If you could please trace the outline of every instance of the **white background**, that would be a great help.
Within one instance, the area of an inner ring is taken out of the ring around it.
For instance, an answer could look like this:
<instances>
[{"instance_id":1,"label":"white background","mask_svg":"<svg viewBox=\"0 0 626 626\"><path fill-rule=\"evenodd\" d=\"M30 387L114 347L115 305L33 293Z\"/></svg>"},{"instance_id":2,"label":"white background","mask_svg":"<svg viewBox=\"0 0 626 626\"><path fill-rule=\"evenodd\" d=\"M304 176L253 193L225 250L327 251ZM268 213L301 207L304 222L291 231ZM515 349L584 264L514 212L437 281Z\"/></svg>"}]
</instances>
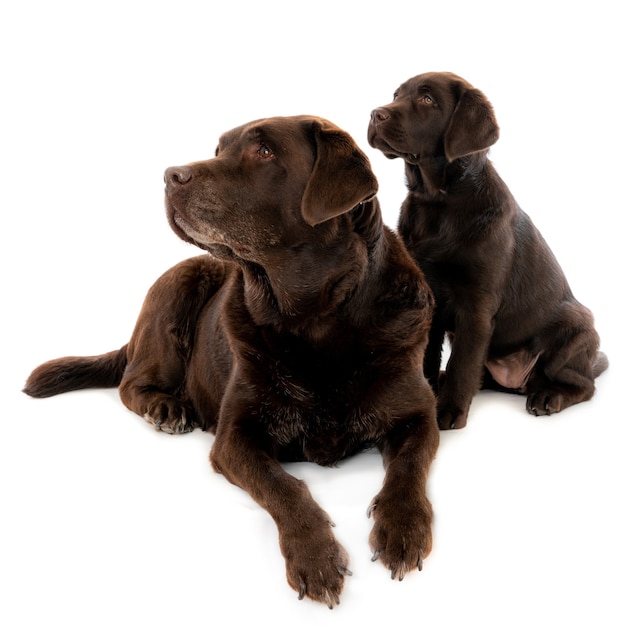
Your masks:
<instances>
[{"instance_id":1,"label":"white background","mask_svg":"<svg viewBox=\"0 0 626 626\"><path fill-rule=\"evenodd\" d=\"M623 303L624 273L624 51L621 9L616 1L511 3L394 1L332 2L87 2L26 0L3 7L0 22L2 232L2 401L0 445L0 622L9 626L58 623L63 625L212 624L217 621L285 624L374 623L537 625L576 623L608 626L626 624L624 510L625 445ZM183 436L160 435L120 404L115 390L77 392L47 400L30 399L19 392L29 371L45 359L72 354L98 354L127 342L146 290L163 270L197 251L175 238L164 218L162 171L168 166L210 157L222 131L259 117L308 113L324 116L348 130L368 154L379 179L386 221L394 227L405 190L402 162L388 160L367 145L366 130L371 108L389 102L396 87L412 75L431 70L453 70L484 91L494 105L502 133L491 154L497 168L558 255L578 299L592 308L611 367L599 380L595 399L547 419L526 415L523 398L485 392L475 398L466 430L444 433L428 486L435 509L435 546L422 571L395 583L381 565L369 561L367 506L384 478L378 454L370 451L331 470L304 464L288 468L307 481L315 497L335 520L337 536L351 554L352 575L336 611L297 597L287 585L273 521L247 495L212 472L207 459L213 436L197 432Z\"/></svg>"}]
</instances>

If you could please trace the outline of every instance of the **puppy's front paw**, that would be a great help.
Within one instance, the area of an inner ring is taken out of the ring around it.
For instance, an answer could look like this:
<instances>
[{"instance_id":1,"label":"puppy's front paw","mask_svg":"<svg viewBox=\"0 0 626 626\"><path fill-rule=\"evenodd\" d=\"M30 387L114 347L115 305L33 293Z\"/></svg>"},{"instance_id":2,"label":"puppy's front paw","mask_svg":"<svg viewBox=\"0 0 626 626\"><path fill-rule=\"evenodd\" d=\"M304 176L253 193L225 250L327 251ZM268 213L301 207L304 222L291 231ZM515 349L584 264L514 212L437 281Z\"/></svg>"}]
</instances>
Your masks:
<instances>
[{"instance_id":1,"label":"puppy's front paw","mask_svg":"<svg viewBox=\"0 0 626 626\"><path fill-rule=\"evenodd\" d=\"M382 491L373 501L368 510L368 516L375 518L369 541L373 553L372 561L380 560L391 572L392 579L402 580L409 571L416 569L421 570L424 558L429 554L432 548L432 507L426 498L420 499L407 497L396 499L385 498Z\"/></svg>"},{"instance_id":2,"label":"puppy's front paw","mask_svg":"<svg viewBox=\"0 0 626 626\"><path fill-rule=\"evenodd\" d=\"M146 411L143 416L146 421L154 426L155 429L170 434L180 434L192 431L196 425L195 414L192 408L174 396L159 393L154 395L147 407Z\"/></svg>"},{"instance_id":3,"label":"puppy's front paw","mask_svg":"<svg viewBox=\"0 0 626 626\"><path fill-rule=\"evenodd\" d=\"M463 410L453 406L439 405L437 419L440 430L459 429L466 427L467 422L468 410Z\"/></svg>"},{"instance_id":4,"label":"puppy's front paw","mask_svg":"<svg viewBox=\"0 0 626 626\"><path fill-rule=\"evenodd\" d=\"M343 588L345 575L352 575L348 567L348 556L346 550L337 542L329 525L319 528L303 530L293 533L285 533L280 536L281 548L286 561L288 584L297 591L301 600L305 597L326 604L331 610L340 603L340 595Z\"/></svg>"}]
</instances>

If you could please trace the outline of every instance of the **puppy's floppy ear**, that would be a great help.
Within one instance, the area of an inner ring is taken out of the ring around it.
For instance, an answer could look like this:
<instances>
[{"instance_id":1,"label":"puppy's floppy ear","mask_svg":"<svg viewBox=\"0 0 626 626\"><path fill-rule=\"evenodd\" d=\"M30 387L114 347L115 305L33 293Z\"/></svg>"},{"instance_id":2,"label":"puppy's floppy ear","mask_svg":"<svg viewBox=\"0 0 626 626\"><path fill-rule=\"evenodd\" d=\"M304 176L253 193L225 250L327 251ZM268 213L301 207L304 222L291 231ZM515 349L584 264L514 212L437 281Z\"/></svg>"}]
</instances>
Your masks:
<instances>
[{"instance_id":1,"label":"puppy's floppy ear","mask_svg":"<svg viewBox=\"0 0 626 626\"><path fill-rule=\"evenodd\" d=\"M303 195L301 208L303 217L308 224L314 226L348 211L360 203L373 197L379 188L367 157L358 147L349 134L324 120L314 120L313 125L313 134L316 153L316 157L311 175Z\"/></svg>"},{"instance_id":2,"label":"puppy's floppy ear","mask_svg":"<svg viewBox=\"0 0 626 626\"><path fill-rule=\"evenodd\" d=\"M477 152L485 150L495 143L499 136L499 130L492 106L482 92L474 88L464 91L458 102L444 136L444 147L446 158L450 161Z\"/></svg>"}]
</instances>

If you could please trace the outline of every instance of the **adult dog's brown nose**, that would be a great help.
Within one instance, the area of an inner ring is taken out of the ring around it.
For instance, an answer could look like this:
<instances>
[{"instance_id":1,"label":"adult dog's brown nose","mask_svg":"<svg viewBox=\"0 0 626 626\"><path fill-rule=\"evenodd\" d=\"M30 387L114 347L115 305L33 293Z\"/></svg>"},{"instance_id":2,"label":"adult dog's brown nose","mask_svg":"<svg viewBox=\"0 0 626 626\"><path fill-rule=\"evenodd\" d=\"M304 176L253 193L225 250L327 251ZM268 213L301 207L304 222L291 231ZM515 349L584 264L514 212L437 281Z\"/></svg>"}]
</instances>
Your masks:
<instances>
[{"instance_id":1,"label":"adult dog's brown nose","mask_svg":"<svg viewBox=\"0 0 626 626\"><path fill-rule=\"evenodd\" d=\"M375 108L371 113L371 123L375 125L384 122L389 119L390 115L385 109L381 108Z\"/></svg>"},{"instance_id":2,"label":"adult dog's brown nose","mask_svg":"<svg viewBox=\"0 0 626 626\"><path fill-rule=\"evenodd\" d=\"M164 176L164 180L166 184L167 188L171 188L181 186L186 184L191 180L193 175L190 166L174 166L166 169Z\"/></svg>"}]
</instances>

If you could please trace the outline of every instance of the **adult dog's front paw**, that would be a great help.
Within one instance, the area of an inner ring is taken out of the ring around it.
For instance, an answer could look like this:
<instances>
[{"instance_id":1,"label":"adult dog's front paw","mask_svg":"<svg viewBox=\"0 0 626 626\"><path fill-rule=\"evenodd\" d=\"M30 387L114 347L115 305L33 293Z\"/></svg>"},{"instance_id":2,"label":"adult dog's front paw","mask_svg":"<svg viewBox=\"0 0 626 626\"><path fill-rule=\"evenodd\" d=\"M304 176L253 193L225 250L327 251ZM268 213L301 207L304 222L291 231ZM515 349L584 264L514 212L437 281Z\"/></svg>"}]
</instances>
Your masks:
<instances>
[{"instance_id":1,"label":"adult dog's front paw","mask_svg":"<svg viewBox=\"0 0 626 626\"><path fill-rule=\"evenodd\" d=\"M281 548L286 561L287 578L289 585L297 591L301 600L305 597L326 604L331 610L340 603L340 595L343 588L345 575L351 575L348 565L349 559L346 551L336 540L329 525L316 528L300 529L294 533L283 533L280 538Z\"/></svg>"},{"instance_id":2,"label":"adult dog's front paw","mask_svg":"<svg viewBox=\"0 0 626 626\"><path fill-rule=\"evenodd\" d=\"M374 525L368 541L373 552L372 561L379 560L390 570L392 579L403 580L405 574L414 569L422 570L423 560L432 550L432 507L426 498L420 499L416 497L388 498L381 492L372 502L368 510L368 516L374 518Z\"/></svg>"}]
</instances>

